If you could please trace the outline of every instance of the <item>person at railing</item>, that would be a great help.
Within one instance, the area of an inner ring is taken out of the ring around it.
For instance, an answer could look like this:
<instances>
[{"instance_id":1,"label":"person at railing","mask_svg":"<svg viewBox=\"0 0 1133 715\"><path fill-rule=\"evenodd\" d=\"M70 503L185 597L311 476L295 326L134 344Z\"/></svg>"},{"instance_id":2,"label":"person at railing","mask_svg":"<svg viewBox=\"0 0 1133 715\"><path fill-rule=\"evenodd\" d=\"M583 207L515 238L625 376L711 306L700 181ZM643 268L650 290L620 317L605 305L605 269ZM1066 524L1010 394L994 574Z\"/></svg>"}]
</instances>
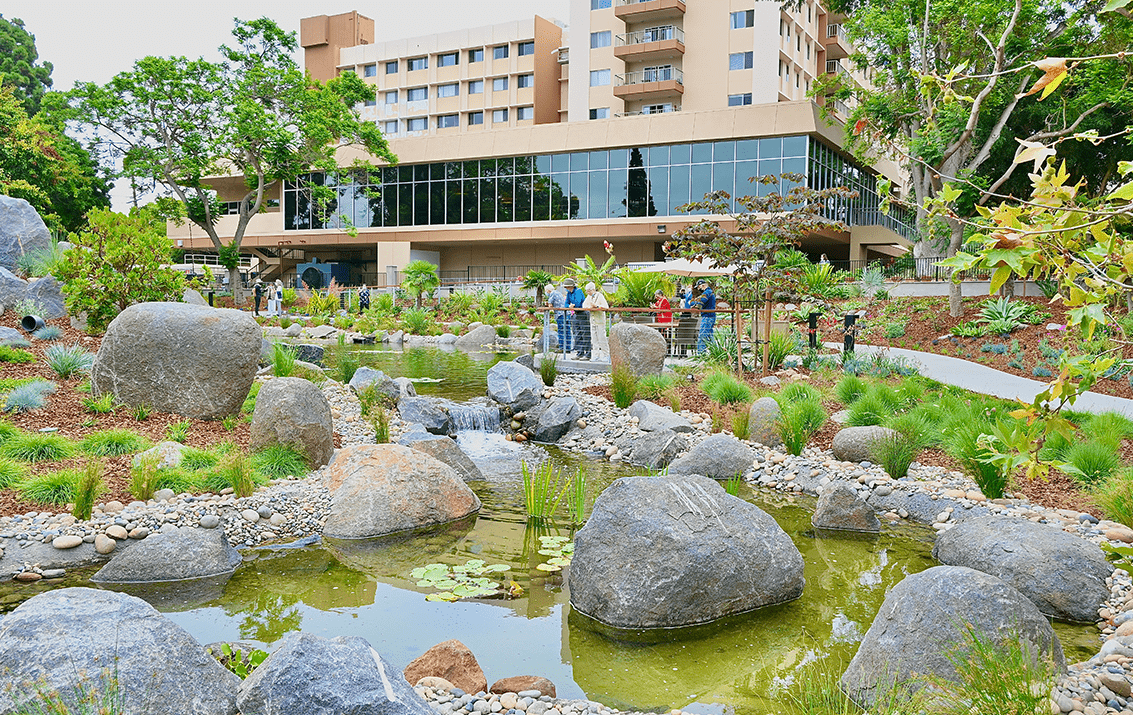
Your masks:
<instances>
[{"instance_id":1,"label":"person at railing","mask_svg":"<svg viewBox=\"0 0 1133 715\"><path fill-rule=\"evenodd\" d=\"M591 354L590 329L590 317L585 311L576 311L573 315L573 349L579 359L589 359ZM582 290L576 287L574 279L569 278L563 283L566 291L566 303L568 307L577 308L582 308L585 300L585 296Z\"/></svg>"},{"instance_id":2,"label":"person at railing","mask_svg":"<svg viewBox=\"0 0 1133 715\"><path fill-rule=\"evenodd\" d=\"M366 284L363 284L358 294L360 313L363 313L370 308L370 290Z\"/></svg>"},{"instance_id":3,"label":"person at railing","mask_svg":"<svg viewBox=\"0 0 1133 715\"><path fill-rule=\"evenodd\" d=\"M703 353L712 337L716 316L715 312L716 306L716 296L706 279L699 279L696 284L694 298L690 303L689 307L701 310L698 325L697 353Z\"/></svg>"},{"instance_id":4,"label":"person at railing","mask_svg":"<svg viewBox=\"0 0 1133 715\"><path fill-rule=\"evenodd\" d=\"M573 325L572 316L568 310L555 310L553 314L557 327L558 343L564 355L572 350L573 343L572 333ZM567 290L565 280L562 291L556 290L554 284L548 284L546 288L547 296L546 301L548 306L554 309L562 309L567 307Z\"/></svg>"},{"instance_id":5,"label":"person at railing","mask_svg":"<svg viewBox=\"0 0 1133 715\"><path fill-rule=\"evenodd\" d=\"M671 304L661 289L655 290L654 300L650 307L657 309L659 310L655 315L655 322L660 323L672 323L672 319Z\"/></svg>"},{"instance_id":6,"label":"person at railing","mask_svg":"<svg viewBox=\"0 0 1133 715\"><path fill-rule=\"evenodd\" d=\"M595 310L590 315L590 344L592 351L590 357L595 360L604 362L609 360L609 350L608 337L606 333L606 315L604 311L609 308L609 304L603 292L596 287L595 283L591 282L586 285L586 293L587 297L582 307Z\"/></svg>"}]
</instances>

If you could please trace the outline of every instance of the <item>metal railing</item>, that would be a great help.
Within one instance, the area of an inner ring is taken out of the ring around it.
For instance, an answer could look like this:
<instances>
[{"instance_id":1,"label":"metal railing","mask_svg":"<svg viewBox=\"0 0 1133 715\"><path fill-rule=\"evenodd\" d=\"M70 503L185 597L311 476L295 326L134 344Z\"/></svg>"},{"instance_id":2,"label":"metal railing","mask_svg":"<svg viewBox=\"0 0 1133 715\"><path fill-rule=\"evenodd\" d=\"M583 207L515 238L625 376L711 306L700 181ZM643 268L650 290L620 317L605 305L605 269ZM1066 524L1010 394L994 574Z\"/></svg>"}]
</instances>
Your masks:
<instances>
[{"instance_id":1,"label":"metal railing","mask_svg":"<svg viewBox=\"0 0 1133 715\"><path fill-rule=\"evenodd\" d=\"M638 116L659 114L675 112L681 111L681 106L679 105L666 104L661 106L667 107L659 111L646 111L645 109L619 113L615 113L614 117L621 117Z\"/></svg>"},{"instance_id":2,"label":"metal railing","mask_svg":"<svg viewBox=\"0 0 1133 715\"><path fill-rule=\"evenodd\" d=\"M683 73L681 69L667 66L626 73L615 76L617 86L635 85L663 81L674 80L683 86Z\"/></svg>"},{"instance_id":3,"label":"metal railing","mask_svg":"<svg viewBox=\"0 0 1133 715\"><path fill-rule=\"evenodd\" d=\"M841 64L840 60L826 60L826 73L851 78L850 72Z\"/></svg>"},{"instance_id":4,"label":"metal railing","mask_svg":"<svg viewBox=\"0 0 1133 715\"><path fill-rule=\"evenodd\" d=\"M188 264L200 264L212 266L220 266L218 254L187 254L182 257L181 263ZM252 256L241 255L238 260L238 266L245 268L250 268L253 260Z\"/></svg>"},{"instance_id":5,"label":"metal railing","mask_svg":"<svg viewBox=\"0 0 1133 715\"><path fill-rule=\"evenodd\" d=\"M827 38L837 38L845 43L846 40L846 36L844 32L842 24L832 23L827 25Z\"/></svg>"},{"instance_id":6,"label":"metal railing","mask_svg":"<svg viewBox=\"0 0 1133 715\"><path fill-rule=\"evenodd\" d=\"M944 260L944 256L914 258L907 255L899 258L884 260L877 259L849 261L833 260L828 262L836 269L853 273L857 278L861 271L871 266L879 267L886 280L909 280L924 279L940 281L951 280L951 270L937 265L940 261ZM990 280L991 270L969 270L961 273L962 280Z\"/></svg>"},{"instance_id":7,"label":"metal railing","mask_svg":"<svg viewBox=\"0 0 1133 715\"><path fill-rule=\"evenodd\" d=\"M616 46L624 46L656 42L674 39L684 44L685 35L682 29L671 25L666 25L628 33L615 35Z\"/></svg>"}]
</instances>

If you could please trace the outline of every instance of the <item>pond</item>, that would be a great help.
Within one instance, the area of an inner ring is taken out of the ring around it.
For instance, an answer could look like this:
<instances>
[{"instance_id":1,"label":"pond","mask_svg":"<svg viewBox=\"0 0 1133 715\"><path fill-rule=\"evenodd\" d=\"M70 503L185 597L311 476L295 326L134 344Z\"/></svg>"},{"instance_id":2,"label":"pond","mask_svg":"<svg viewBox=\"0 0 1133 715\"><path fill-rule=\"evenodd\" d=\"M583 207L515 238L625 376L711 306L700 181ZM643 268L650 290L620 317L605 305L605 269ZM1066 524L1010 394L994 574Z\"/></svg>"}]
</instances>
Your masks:
<instances>
[{"instance_id":1,"label":"pond","mask_svg":"<svg viewBox=\"0 0 1133 715\"><path fill-rule=\"evenodd\" d=\"M818 536L810 526L813 498L743 490L740 495L771 514L799 548L805 562L806 585L802 599L701 627L658 632L613 632L570 610L568 590L561 576L540 571L539 536L573 534L570 526L530 526L525 515L518 465L548 459L571 474L581 466L587 475L589 502L615 478L640 474L640 470L540 446L507 442L501 435L463 433L460 443L490 479L469 484L484 503L479 515L424 534L376 542L330 541L299 549L243 551L246 561L222 589L205 596L166 594L157 605L202 643L249 638L270 645L295 629L323 636L360 635L400 668L437 643L456 637L473 651L490 681L522 673L546 676L557 685L559 697L584 697L619 708L657 712L678 708L697 713L794 713L784 692L815 663L840 674L853 655L883 601L886 591L907 575L932 567L933 530L908 523L886 528L878 537ZM484 375L497 356L483 362L464 354L421 349L397 353L369 350L362 359L394 376L443 377L443 382L418 384L422 392L463 399L484 394ZM430 603L409 572L434 561L459 566L472 558L510 567L501 580L516 582L524 591L520 598ZM1096 627L1055 624L1069 663L1088 659L1100 646ZM0 612L38 590L0 586ZM79 585L90 573L69 576L65 585Z\"/></svg>"}]
</instances>

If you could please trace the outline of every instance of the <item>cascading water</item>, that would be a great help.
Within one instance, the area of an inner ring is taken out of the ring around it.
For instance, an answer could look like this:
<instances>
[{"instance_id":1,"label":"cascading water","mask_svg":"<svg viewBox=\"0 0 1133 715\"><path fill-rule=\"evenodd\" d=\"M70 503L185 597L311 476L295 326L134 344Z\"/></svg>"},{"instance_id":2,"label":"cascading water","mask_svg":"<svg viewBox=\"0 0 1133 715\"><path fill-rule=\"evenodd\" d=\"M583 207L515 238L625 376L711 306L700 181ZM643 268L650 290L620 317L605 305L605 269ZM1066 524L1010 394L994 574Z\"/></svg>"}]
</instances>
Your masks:
<instances>
[{"instance_id":1,"label":"cascading water","mask_svg":"<svg viewBox=\"0 0 1133 715\"><path fill-rule=\"evenodd\" d=\"M500 416L498 407L470 402L461 404L452 404L449 409L450 416L458 433L470 431L483 432L500 432Z\"/></svg>"}]
</instances>

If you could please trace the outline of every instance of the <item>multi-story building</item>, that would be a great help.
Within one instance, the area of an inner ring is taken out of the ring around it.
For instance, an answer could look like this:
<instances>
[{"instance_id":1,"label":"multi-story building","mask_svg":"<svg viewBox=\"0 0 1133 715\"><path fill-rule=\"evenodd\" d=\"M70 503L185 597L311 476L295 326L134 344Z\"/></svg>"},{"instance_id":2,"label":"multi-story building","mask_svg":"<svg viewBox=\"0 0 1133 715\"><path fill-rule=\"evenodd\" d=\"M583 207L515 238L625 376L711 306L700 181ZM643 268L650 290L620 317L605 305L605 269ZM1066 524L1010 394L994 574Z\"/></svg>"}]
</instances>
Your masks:
<instances>
[{"instance_id":1,"label":"multi-story building","mask_svg":"<svg viewBox=\"0 0 1133 715\"><path fill-rule=\"evenodd\" d=\"M376 99L360 112L381 126L400 164L364 174L315 177L337 188L337 200L324 210L312 205L301 186L276 187L279 206L253 218L242 245L267 266L265 276L287 275L310 259L348 264L352 279L377 285L414 257L437 262L445 279L513 278L536 266L554 269L585 255L602 255L602 241L611 241L621 262L660 260L665 239L691 219L676 208L721 188L736 196L764 189L748 182L755 176L801 173L812 187L849 185L860 197L829 208L849 230L806 237L803 250L835 260L902 254L912 227L905 220L878 212L877 172L899 180L897 168L883 161L867 170L842 151L842 126L824 121L817 103L807 97L817 76L826 73L865 83L869 78L840 64L851 50L835 17L811 0L789 10L765 0L641 0L572 0L570 28L538 16L528 20L375 44L372 21L356 12L303 19L300 38L308 71L318 80L353 71L376 87ZM210 248L192 229L171 227L170 232L185 248ZM224 201L240 184L227 178L213 182ZM356 158L344 149L344 163Z\"/></svg>"}]
</instances>

